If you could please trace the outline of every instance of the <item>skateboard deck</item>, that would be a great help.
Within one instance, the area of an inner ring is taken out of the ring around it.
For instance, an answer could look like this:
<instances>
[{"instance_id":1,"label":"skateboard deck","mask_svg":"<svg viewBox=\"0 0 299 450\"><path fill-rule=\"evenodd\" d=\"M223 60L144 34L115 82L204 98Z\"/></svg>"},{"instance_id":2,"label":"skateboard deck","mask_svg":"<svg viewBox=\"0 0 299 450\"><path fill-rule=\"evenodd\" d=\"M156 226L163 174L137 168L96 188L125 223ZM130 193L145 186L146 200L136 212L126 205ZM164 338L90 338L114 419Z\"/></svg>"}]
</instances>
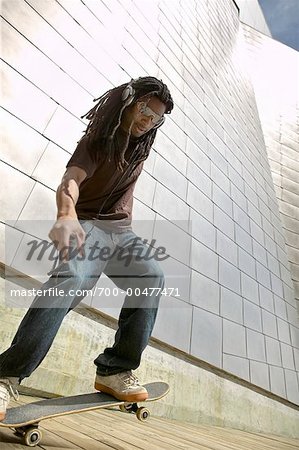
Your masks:
<instances>
[{"instance_id":1,"label":"skateboard deck","mask_svg":"<svg viewBox=\"0 0 299 450\"><path fill-rule=\"evenodd\" d=\"M139 407L137 403L130 403L119 400L108 394L100 392L89 393L73 396L54 398L42 400L24 405L10 408L7 410L5 419L0 423L0 427L14 428L17 434L24 438L24 443L29 446L36 446L41 440L42 434L38 427L39 423L43 420L76 413L110 407L119 406L122 411L131 412L135 413L139 420L144 421L149 417L150 413L148 409L144 407ZM169 391L169 384L162 382L154 382L143 385L147 390L149 395L148 399L139 403L149 402L157 400L165 396Z\"/></svg>"}]
</instances>

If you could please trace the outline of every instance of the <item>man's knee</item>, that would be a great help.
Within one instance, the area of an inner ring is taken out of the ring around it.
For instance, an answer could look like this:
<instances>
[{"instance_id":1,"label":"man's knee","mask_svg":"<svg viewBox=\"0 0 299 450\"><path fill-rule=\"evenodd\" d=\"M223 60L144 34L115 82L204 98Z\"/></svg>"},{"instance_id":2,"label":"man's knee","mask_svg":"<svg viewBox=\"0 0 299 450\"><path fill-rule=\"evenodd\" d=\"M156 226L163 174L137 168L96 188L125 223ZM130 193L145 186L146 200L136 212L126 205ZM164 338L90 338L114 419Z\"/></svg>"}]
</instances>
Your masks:
<instances>
[{"instance_id":1,"label":"man's knee","mask_svg":"<svg viewBox=\"0 0 299 450\"><path fill-rule=\"evenodd\" d=\"M165 281L164 273L159 264L155 262L150 261L148 265L146 277L146 279L149 285L155 285L155 286L163 288Z\"/></svg>"}]
</instances>

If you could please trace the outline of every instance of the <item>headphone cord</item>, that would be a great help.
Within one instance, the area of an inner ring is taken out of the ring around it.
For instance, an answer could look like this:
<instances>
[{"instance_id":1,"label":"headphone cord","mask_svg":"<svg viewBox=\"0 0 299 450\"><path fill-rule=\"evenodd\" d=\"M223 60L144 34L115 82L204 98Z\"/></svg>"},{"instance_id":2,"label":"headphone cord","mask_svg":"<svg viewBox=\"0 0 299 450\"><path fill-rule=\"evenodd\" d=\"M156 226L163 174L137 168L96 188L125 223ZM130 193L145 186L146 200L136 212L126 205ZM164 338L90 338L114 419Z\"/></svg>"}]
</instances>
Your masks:
<instances>
[{"instance_id":1,"label":"headphone cord","mask_svg":"<svg viewBox=\"0 0 299 450\"><path fill-rule=\"evenodd\" d=\"M117 188L123 180L126 175L128 174L129 170L133 168L133 164L138 160L134 158L137 156L137 152L139 148L139 144L138 143L130 156L130 157L128 161L128 165L119 179L113 187L109 194L104 201L101 206L97 214L97 216L99 216L108 200L109 200L114 193Z\"/></svg>"}]
</instances>

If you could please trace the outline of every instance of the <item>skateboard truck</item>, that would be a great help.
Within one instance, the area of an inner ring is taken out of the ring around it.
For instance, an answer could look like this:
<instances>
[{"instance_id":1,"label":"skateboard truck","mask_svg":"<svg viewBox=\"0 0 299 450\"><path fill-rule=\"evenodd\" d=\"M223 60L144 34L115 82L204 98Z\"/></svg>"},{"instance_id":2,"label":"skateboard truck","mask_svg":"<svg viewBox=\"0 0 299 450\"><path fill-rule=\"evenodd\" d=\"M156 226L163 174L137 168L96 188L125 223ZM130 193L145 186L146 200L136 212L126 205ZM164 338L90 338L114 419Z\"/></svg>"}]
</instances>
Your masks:
<instances>
[{"instance_id":1,"label":"skateboard truck","mask_svg":"<svg viewBox=\"0 0 299 450\"><path fill-rule=\"evenodd\" d=\"M138 420L143 421L147 420L149 418L150 414L150 412L148 408L143 407L139 407L137 403L125 403L119 406L119 407L122 412L133 413L135 413Z\"/></svg>"}]
</instances>

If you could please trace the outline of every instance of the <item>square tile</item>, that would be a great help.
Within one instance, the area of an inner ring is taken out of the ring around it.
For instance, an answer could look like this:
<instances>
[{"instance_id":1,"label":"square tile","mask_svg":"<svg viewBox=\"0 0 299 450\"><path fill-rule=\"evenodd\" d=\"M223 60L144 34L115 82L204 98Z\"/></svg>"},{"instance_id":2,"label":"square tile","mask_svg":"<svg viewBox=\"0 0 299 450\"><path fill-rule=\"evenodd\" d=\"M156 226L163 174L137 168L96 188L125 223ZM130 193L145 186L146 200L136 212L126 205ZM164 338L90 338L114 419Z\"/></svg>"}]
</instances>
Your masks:
<instances>
[{"instance_id":1,"label":"square tile","mask_svg":"<svg viewBox=\"0 0 299 450\"><path fill-rule=\"evenodd\" d=\"M260 307L244 299L243 303L244 311L244 325L248 328L261 332L262 332L262 326L261 311Z\"/></svg>"},{"instance_id":2,"label":"square tile","mask_svg":"<svg viewBox=\"0 0 299 450\"><path fill-rule=\"evenodd\" d=\"M286 395L286 390L285 377L283 369L279 367L271 366L272 365L269 366L270 370L270 384L271 392L280 396L285 397Z\"/></svg>"},{"instance_id":3,"label":"square tile","mask_svg":"<svg viewBox=\"0 0 299 450\"><path fill-rule=\"evenodd\" d=\"M153 336L179 349L189 353L190 349L190 342L192 318L192 306L177 299L170 297L162 296L155 325L153 332ZM182 320L184 321L184 329L178 334L178 330L181 326ZM168 325L165 327L166 321Z\"/></svg>"},{"instance_id":4,"label":"square tile","mask_svg":"<svg viewBox=\"0 0 299 450\"><path fill-rule=\"evenodd\" d=\"M241 273L241 288L242 296L258 305L259 305L259 293L258 284L256 280L250 277L243 273Z\"/></svg>"},{"instance_id":5,"label":"square tile","mask_svg":"<svg viewBox=\"0 0 299 450\"><path fill-rule=\"evenodd\" d=\"M201 308L219 315L220 305L220 288L219 284L208 278L193 270L192 272L191 285L191 296L190 301L192 304Z\"/></svg>"},{"instance_id":6,"label":"square tile","mask_svg":"<svg viewBox=\"0 0 299 450\"><path fill-rule=\"evenodd\" d=\"M250 377L251 383L252 383L263 388L267 390L269 390L270 386L269 373L269 366L266 364L260 362L254 361L250 361Z\"/></svg>"},{"instance_id":7,"label":"square tile","mask_svg":"<svg viewBox=\"0 0 299 450\"><path fill-rule=\"evenodd\" d=\"M243 379L250 381L249 370L249 361L248 359L226 354L224 352L223 357L223 368L224 370L233 374Z\"/></svg>"},{"instance_id":8,"label":"square tile","mask_svg":"<svg viewBox=\"0 0 299 450\"><path fill-rule=\"evenodd\" d=\"M262 362L266 362L265 342L265 338L264 335L258 332L248 329L246 330L247 340L247 344L248 358L253 360Z\"/></svg>"},{"instance_id":9,"label":"square tile","mask_svg":"<svg viewBox=\"0 0 299 450\"><path fill-rule=\"evenodd\" d=\"M270 337L277 339L278 339L277 322L275 315L267 311L262 309L262 315L263 333Z\"/></svg>"},{"instance_id":10,"label":"square tile","mask_svg":"<svg viewBox=\"0 0 299 450\"><path fill-rule=\"evenodd\" d=\"M241 357L246 357L246 338L245 327L225 319L223 319L223 352L229 354Z\"/></svg>"},{"instance_id":11,"label":"square tile","mask_svg":"<svg viewBox=\"0 0 299 450\"><path fill-rule=\"evenodd\" d=\"M191 345L191 354L218 367L222 367L222 319L216 315L198 308L194 307L193 314L192 336Z\"/></svg>"},{"instance_id":12,"label":"square tile","mask_svg":"<svg viewBox=\"0 0 299 450\"><path fill-rule=\"evenodd\" d=\"M238 265L238 248L236 244L224 234L221 231L217 230L217 253L232 264L236 266Z\"/></svg>"},{"instance_id":13,"label":"square tile","mask_svg":"<svg viewBox=\"0 0 299 450\"><path fill-rule=\"evenodd\" d=\"M282 342L280 344L281 349L282 361L282 366L286 369L295 370L294 356L293 352L293 348L289 345L286 344Z\"/></svg>"},{"instance_id":14,"label":"square tile","mask_svg":"<svg viewBox=\"0 0 299 450\"><path fill-rule=\"evenodd\" d=\"M288 400L297 405L299 405L299 396L298 379L295 371L287 370L284 371L285 375L286 387L287 396Z\"/></svg>"},{"instance_id":15,"label":"square tile","mask_svg":"<svg viewBox=\"0 0 299 450\"><path fill-rule=\"evenodd\" d=\"M228 289L221 287L220 313L220 315L227 319L231 321L237 322L239 324L243 324L243 304L242 297Z\"/></svg>"},{"instance_id":16,"label":"square tile","mask_svg":"<svg viewBox=\"0 0 299 450\"><path fill-rule=\"evenodd\" d=\"M226 235L231 239L234 239L234 221L224 212L216 205L214 203L214 225Z\"/></svg>"},{"instance_id":17,"label":"square tile","mask_svg":"<svg viewBox=\"0 0 299 450\"><path fill-rule=\"evenodd\" d=\"M266 336L265 338L266 348L266 360L268 364L279 366L282 366L281 352L280 345L279 341L270 337Z\"/></svg>"},{"instance_id":18,"label":"square tile","mask_svg":"<svg viewBox=\"0 0 299 450\"><path fill-rule=\"evenodd\" d=\"M191 256L191 267L195 270L208 277L215 281L218 281L218 257L216 253L211 250L194 239L192 239Z\"/></svg>"},{"instance_id":19,"label":"square tile","mask_svg":"<svg viewBox=\"0 0 299 450\"><path fill-rule=\"evenodd\" d=\"M213 224L206 219L206 218L199 214L191 208L190 211L190 232L193 237L212 250L215 251L216 247L216 229Z\"/></svg>"}]
</instances>

